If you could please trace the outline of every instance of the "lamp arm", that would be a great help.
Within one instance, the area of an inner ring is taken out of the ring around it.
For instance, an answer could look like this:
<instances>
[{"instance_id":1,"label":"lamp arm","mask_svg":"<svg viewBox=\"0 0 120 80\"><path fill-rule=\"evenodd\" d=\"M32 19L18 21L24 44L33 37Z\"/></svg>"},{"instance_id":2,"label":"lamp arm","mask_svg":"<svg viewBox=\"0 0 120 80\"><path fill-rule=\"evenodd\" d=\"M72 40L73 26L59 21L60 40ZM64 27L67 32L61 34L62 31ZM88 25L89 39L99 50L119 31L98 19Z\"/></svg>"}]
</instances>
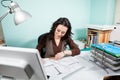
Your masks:
<instances>
[{"instance_id":1,"label":"lamp arm","mask_svg":"<svg viewBox=\"0 0 120 80\"><path fill-rule=\"evenodd\" d=\"M7 12L3 14L0 18L0 22L7 16L10 11L11 10L7 10Z\"/></svg>"}]
</instances>

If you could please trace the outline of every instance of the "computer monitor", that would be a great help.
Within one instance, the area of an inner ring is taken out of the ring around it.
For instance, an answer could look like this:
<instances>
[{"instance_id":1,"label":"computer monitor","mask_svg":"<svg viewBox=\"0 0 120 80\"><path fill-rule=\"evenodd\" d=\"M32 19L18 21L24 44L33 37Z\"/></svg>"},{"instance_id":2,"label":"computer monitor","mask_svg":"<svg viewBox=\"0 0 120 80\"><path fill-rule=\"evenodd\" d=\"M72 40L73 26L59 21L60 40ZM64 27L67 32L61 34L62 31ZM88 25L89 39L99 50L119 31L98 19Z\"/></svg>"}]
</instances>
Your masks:
<instances>
[{"instance_id":1,"label":"computer monitor","mask_svg":"<svg viewBox=\"0 0 120 80\"><path fill-rule=\"evenodd\" d=\"M39 54L39 51L37 49L27 48L11 47L5 47L1 46L3 47L0 46L0 76L2 75L3 77L10 78L16 80L47 80L47 77L45 73L42 65L41 58Z\"/></svg>"}]
</instances>

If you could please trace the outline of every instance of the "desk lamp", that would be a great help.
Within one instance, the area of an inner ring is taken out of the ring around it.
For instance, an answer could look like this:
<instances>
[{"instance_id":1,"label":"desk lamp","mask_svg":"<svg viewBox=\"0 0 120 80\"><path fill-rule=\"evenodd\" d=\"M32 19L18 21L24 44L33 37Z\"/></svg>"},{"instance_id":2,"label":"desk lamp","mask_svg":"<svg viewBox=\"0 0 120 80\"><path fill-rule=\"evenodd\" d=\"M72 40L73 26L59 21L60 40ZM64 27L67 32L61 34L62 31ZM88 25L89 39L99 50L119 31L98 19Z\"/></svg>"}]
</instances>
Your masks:
<instances>
[{"instance_id":1,"label":"desk lamp","mask_svg":"<svg viewBox=\"0 0 120 80\"><path fill-rule=\"evenodd\" d=\"M1 0L1 5L6 8L8 8L8 11L7 9L6 13L3 14L0 18L0 23L10 12L10 14L14 13L14 21L15 25L17 25L25 21L29 18L31 17L31 15L25 11L21 9L17 3L12 1L13 0ZM5 5L4 1L5 2L8 1L10 2L10 5Z\"/></svg>"}]
</instances>

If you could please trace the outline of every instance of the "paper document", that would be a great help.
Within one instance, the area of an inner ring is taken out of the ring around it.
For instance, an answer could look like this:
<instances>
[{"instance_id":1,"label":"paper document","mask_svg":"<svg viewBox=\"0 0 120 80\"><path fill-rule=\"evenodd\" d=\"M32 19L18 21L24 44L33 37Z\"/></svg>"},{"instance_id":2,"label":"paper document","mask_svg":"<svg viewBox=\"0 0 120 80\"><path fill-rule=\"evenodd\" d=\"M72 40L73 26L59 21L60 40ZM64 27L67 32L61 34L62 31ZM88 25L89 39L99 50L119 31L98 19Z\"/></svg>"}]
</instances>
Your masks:
<instances>
[{"instance_id":1,"label":"paper document","mask_svg":"<svg viewBox=\"0 0 120 80\"><path fill-rule=\"evenodd\" d=\"M56 76L61 74L74 71L79 68L82 67L84 67L79 64L79 59L78 59L74 57L70 56L71 57L66 57L59 60L47 60L44 65L45 70L47 74L51 76L55 76L56 74Z\"/></svg>"}]
</instances>

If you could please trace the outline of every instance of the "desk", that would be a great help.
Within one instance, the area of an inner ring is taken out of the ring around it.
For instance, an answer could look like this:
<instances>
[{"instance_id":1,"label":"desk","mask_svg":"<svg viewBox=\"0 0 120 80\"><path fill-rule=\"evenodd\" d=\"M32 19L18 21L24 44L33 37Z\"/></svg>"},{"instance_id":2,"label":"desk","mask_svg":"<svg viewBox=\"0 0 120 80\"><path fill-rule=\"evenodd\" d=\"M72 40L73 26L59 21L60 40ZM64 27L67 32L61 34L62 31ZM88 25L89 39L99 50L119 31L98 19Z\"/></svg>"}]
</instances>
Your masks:
<instances>
[{"instance_id":1,"label":"desk","mask_svg":"<svg viewBox=\"0 0 120 80\"><path fill-rule=\"evenodd\" d=\"M52 80L74 80L72 79L77 80L91 80L89 79L94 80L103 80L104 75L105 76L114 75L119 75L120 73L120 71L115 72L109 69L105 69L110 73L108 73L102 68L94 63L95 62L89 61L92 60L91 54L90 51L82 51L81 54L76 56L77 60L78 58L79 60L80 65L84 66L84 68L79 70L68 76L62 78L61 76L60 78L60 75L53 77L55 78L49 79Z\"/></svg>"}]
</instances>

